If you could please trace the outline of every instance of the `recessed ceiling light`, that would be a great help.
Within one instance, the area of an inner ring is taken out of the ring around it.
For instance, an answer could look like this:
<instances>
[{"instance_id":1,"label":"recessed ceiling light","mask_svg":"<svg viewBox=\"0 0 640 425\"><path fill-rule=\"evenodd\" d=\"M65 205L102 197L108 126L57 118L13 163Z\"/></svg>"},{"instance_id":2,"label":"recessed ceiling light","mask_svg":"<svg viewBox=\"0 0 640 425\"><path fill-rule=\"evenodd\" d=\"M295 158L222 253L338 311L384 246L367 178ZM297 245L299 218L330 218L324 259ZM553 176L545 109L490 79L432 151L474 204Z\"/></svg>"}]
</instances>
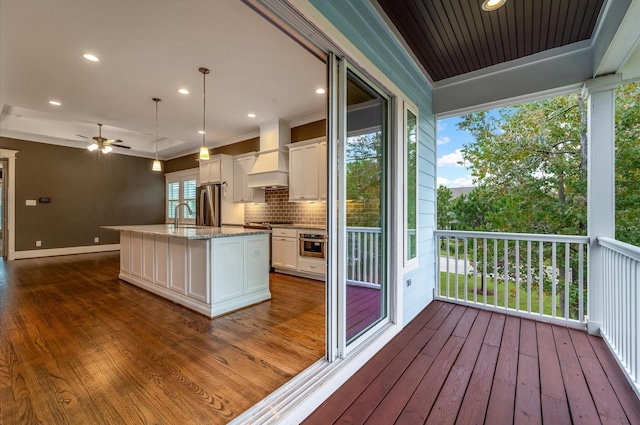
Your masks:
<instances>
[{"instance_id":1,"label":"recessed ceiling light","mask_svg":"<svg viewBox=\"0 0 640 425\"><path fill-rule=\"evenodd\" d=\"M205 134L205 131L201 130L197 132L202 135L203 134Z\"/></svg>"},{"instance_id":2,"label":"recessed ceiling light","mask_svg":"<svg viewBox=\"0 0 640 425\"><path fill-rule=\"evenodd\" d=\"M189 90L185 89L186 88L182 88L178 90L179 93L184 95L189 94Z\"/></svg>"},{"instance_id":3,"label":"recessed ceiling light","mask_svg":"<svg viewBox=\"0 0 640 425\"><path fill-rule=\"evenodd\" d=\"M57 106L61 106L61 102L53 100L51 100L48 102L52 105Z\"/></svg>"},{"instance_id":4,"label":"recessed ceiling light","mask_svg":"<svg viewBox=\"0 0 640 425\"><path fill-rule=\"evenodd\" d=\"M92 54L87 54L89 53L85 54L84 53L83 57L88 60L94 62L98 62L99 60L100 59L96 56Z\"/></svg>"},{"instance_id":5,"label":"recessed ceiling light","mask_svg":"<svg viewBox=\"0 0 640 425\"><path fill-rule=\"evenodd\" d=\"M506 0L484 0L483 4L482 5L482 9L486 11L492 11L497 9L503 6L506 2Z\"/></svg>"},{"instance_id":6,"label":"recessed ceiling light","mask_svg":"<svg viewBox=\"0 0 640 425\"><path fill-rule=\"evenodd\" d=\"M247 116L250 118L255 118L256 116L257 115L253 113L249 113Z\"/></svg>"},{"instance_id":7,"label":"recessed ceiling light","mask_svg":"<svg viewBox=\"0 0 640 425\"><path fill-rule=\"evenodd\" d=\"M319 88L314 91L318 94L324 94L326 92L325 89L321 88Z\"/></svg>"}]
</instances>

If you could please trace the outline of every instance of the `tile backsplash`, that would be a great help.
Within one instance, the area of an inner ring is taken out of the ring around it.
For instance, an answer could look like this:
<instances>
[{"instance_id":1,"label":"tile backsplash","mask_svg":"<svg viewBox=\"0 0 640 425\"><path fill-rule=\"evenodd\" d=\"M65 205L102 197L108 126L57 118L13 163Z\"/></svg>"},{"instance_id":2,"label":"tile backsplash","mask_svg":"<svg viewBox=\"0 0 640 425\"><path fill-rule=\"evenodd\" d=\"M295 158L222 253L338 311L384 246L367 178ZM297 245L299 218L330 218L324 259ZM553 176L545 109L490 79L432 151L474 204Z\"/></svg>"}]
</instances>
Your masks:
<instances>
[{"instance_id":1,"label":"tile backsplash","mask_svg":"<svg viewBox=\"0 0 640 425\"><path fill-rule=\"evenodd\" d=\"M265 203L257 204L245 204L245 222L279 222L290 221L296 224L301 224L319 226L325 225L326 215L326 202L289 202L289 189L268 189L265 193Z\"/></svg>"}]
</instances>

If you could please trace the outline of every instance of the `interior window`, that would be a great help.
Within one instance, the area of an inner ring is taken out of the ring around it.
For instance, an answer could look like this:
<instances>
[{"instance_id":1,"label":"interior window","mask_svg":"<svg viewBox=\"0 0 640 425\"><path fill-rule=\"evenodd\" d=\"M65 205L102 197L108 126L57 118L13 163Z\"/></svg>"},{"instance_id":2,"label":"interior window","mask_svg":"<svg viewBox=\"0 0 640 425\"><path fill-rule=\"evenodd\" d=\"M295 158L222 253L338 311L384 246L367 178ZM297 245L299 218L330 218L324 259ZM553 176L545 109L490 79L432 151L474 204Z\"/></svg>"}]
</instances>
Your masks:
<instances>
[{"instance_id":1,"label":"interior window","mask_svg":"<svg viewBox=\"0 0 640 425\"><path fill-rule=\"evenodd\" d=\"M180 222L189 223L195 223L196 213L196 200L198 177L198 169L167 174L165 177L166 183L166 222L172 222L175 217L175 209L177 205L184 202L191 208L191 215L186 208L178 208L178 217Z\"/></svg>"}]
</instances>

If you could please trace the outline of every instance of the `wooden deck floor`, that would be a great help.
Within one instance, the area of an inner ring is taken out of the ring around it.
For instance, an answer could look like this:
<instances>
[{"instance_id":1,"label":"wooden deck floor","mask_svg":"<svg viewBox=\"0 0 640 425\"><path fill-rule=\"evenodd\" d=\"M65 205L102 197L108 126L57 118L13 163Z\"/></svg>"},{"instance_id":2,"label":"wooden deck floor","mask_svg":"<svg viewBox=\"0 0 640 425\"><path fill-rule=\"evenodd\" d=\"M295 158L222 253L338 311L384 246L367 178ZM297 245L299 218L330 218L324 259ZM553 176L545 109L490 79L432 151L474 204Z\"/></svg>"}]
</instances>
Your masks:
<instances>
[{"instance_id":1,"label":"wooden deck floor","mask_svg":"<svg viewBox=\"0 0 640 425\"><path fill-rule=\"evenodd\" d=\"M240 414L323 356L325 351L324 283L283 275L271 275L272 300L211 320L119 280L119 255L107 253L0 262L0 424L223 424Z\"/></svg>"},{"instance_id":2,"label":"wooden deck floor","mask_svg":"<svg viewBox=\"0 0 640 425\"><path fill-rule=\"evenodd\" d=\"M304 424L433 424L640 424L640 403L602 339L591 336L582 331L440 302L433 302L395 338L312 414L306 420Z\"/></svg>"}]
</instances>

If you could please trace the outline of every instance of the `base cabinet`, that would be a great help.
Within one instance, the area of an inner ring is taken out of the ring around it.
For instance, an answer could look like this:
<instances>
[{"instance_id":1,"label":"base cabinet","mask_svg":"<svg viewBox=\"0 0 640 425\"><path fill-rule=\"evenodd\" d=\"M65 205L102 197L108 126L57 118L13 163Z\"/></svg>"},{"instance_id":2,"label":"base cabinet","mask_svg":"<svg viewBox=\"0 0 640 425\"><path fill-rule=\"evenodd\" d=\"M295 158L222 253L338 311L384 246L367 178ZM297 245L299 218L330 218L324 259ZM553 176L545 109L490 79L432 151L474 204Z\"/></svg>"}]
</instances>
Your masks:
<instances>
[{"instance_id":1,"label":"base cabinet","mask_svg":"<svg viewBox=\"0 0 640 425\"><path fill-rule=\"evenodd\" d=\"M121 231L120 272L119 278L210 317L216 316L272 298L269 289L269 234L260 234L241 236L220 237L209 239L190 239L157 235L145 235L128 231Z\"/></svg>"}]
</instances>

